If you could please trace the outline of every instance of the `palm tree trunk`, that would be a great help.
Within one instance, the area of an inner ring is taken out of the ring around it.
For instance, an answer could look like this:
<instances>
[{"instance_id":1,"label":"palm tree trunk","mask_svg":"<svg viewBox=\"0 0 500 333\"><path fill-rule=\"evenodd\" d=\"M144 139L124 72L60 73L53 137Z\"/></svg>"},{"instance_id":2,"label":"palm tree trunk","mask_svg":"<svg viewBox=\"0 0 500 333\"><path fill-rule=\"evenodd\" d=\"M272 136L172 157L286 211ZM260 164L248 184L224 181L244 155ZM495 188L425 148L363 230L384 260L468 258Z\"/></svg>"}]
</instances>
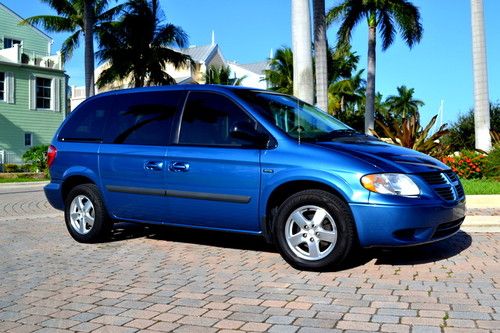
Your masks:
<instances>
[{"instance_id":1,"label":"palm tree trunk","mask_svg":"<svg viewBox=\"0 0 500 333\"><path fill-rule=\"evenodd\" d=\"M94 27L95 23L94 6L94 0L84 0L84 44L85 49L84 53L85 81L85 85L86 97L92 96L95 94L94 81Z\"/></svg>"},{"instance_id":2,"label":"palm tree trunk","mask_svg":"<svg viewBox=\"0 0 500 333\"><path fill-rule=\"evenodd\" d=\"M490 122L487 68L486 51L484 25L483 0L471 0L472 43L474 82L474 94L475 102L474 111L475 133L475 148L487 151L491 150Z\"/></svg>"},{"instance_id":3,"label":"palm tree trunk","mask_svg":"<svg viewBox=\"0 0 500 333\"><path fill-rule=\"evenodd\" d=\"M365 134L371 134L369 129L374 129L375 101L375 83L376 61L376 21L374 17L369 18L369 26L368 49L368 70L367 75L366 98L365 121Z\"/></svg>"},{"instance_id":4,"label":"palm tree trunk","mask_svg":"<svg viewBox=\"0 0 500 333\"><path fill-rule=\"evenodd\" d=\"M327 44L326 31L325 8L325 0L314 0L313 3L314 29L314 40L315 62L316 88L316 96L317 106L321 109L326 112L328 111L328 104L327 59Z\"/></svg>"},{"instance_id":5,"label":"palm tree trunk","mask_svg":"<svg viewBox=\"0 0 500 333\"><path fill-rule=\"evenodd\" d=\"M311 30L309 0L292 0L292 38L293 60L294 73L293 74L294 95L308 103L312 104L314 101L313 80L312 65Z\"/></svg>"}]
</instances>

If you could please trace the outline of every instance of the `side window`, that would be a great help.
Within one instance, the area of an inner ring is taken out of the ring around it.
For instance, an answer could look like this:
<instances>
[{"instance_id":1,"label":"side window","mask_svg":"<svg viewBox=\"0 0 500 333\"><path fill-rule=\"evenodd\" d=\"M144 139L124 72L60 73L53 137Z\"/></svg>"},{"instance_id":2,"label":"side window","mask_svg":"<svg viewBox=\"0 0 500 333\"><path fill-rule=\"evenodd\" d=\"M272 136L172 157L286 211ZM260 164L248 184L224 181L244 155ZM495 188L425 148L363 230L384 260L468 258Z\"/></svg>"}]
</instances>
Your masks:
<instances>
[{"instance_id":1,"label":"side window","mask_svg":"<svg viewBox=\"0 0 500 333\"><path fill-rule=\"evenodd\" d=\"M168 92L157 92L135 93L125 95L120 97L120 101L107 122L106 130L107 134L105 140L106 143L137 145L151 145L162 146L167 145L169 141L173 118L178 109L180 103L184 101L185 92L181 91L172 91Z\"/></svg>"},{"instance_id":2,"label":"side window","mask_svg":"<svg viewBox=\"0 0 500 333\"><path fill-rule=\"evenodd\" d=\"M213 146L251 146L252 142L241 139L233 138L230 133L232 127L239 123L246 122L255 127L256 123L239 107L233 102L227 98L219 94L203 92L190 92L183 115L180 132L179 144Z\"/></svg>"},{"instance_id":3,"label":"side window","mask_svg":"<svg viewBox=\"0 0 500 333\"><path fill-rule=\"evenodd\" d=\"M69 119L63 127L59 135L59 140L64 141L99 142L103 141L103 132L107 114L110 112L115 102L116 96L106 96L97 98L85 103L71 114Z\"/></svg>"}]
</instances>

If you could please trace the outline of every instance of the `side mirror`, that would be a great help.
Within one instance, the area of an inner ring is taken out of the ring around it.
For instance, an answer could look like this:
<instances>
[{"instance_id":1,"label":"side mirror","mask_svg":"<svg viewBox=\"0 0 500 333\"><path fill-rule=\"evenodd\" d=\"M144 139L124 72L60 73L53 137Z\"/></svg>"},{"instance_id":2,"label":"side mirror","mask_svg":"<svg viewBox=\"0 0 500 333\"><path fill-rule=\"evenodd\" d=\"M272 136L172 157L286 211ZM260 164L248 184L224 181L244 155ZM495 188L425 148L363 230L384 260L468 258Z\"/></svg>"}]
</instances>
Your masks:
<instances>
[{"instance_id":1,"label":"side mirror","mask_svg":"<svg viewBox=\"0 0 500 333\"><path fill-rule=\"evenodd\" d=\"M248 141L254 144L260 148L267 148L270 140L269 136L261 131L257 130L252 123L245 121L241 121L233 124L230 130L230 134L232 138Z\"/></svg>"}]
</instances>

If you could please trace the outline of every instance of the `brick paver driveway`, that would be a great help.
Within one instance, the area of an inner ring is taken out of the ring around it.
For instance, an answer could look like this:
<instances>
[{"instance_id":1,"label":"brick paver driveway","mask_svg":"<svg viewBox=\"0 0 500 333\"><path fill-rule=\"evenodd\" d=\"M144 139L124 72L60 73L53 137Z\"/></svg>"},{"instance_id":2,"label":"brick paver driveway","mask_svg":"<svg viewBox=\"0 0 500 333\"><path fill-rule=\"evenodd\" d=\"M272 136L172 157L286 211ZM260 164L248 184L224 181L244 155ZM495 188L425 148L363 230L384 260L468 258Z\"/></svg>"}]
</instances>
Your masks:
<instances>
[{"instance_id":1,"label":"brick paver driveway","mask_svg":"<svg viewBox=\"0 0 500 333\"><path fill-rule=\"evenodd\" d=\"M77 244L67 233L60 213L53 210L46 204L40 187L6 189L2 187L0 194L0 331L32 331L49 332L66 331L121 332L148 331L209 332L233 330L283 332L357 331L408 332L500 332L500 295L499 234L459 234L444 242L419 248L364 251L340 271L321 273L297 271L288 266L274 250L258 238L167 228L146 229L131 225L117 225L113 241L92 245Z\"/></svg>"}]
</instances>

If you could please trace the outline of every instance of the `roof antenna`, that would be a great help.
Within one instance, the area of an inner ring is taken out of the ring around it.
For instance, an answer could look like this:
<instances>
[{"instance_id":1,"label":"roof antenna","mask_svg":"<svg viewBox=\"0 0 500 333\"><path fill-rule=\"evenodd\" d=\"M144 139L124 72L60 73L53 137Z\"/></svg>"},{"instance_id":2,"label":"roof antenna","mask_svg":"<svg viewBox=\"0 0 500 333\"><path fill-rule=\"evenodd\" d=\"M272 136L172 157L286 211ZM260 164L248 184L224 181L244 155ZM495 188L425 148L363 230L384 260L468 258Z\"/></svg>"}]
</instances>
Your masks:
<instances>
[{"instance_id":1,"label":"roof antenna","mask_svg":"<svg viewBox=\"0 0 500 333\"><path fill-rule=\"evenodd\" d=\"M212 31L211 38L212 42L211 40L211 45L214 46L215 44L215 33L213 29Z\"/></svg>"}]
</instances>

